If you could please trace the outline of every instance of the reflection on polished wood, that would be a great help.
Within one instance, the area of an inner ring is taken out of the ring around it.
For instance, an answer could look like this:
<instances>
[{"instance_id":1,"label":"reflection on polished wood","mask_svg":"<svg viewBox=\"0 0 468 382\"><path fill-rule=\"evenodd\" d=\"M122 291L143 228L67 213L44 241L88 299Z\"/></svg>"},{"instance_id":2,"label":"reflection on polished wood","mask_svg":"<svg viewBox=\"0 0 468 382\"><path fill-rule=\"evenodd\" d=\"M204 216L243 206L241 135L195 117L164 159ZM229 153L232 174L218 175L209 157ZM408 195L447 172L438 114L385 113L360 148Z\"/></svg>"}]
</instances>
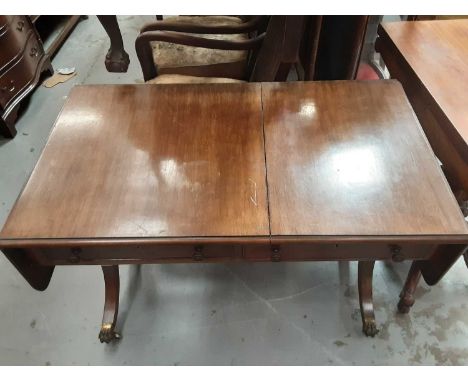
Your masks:
<instances>
[{"instance_id":1,"label":"reflection on polished wood","mask_svg":"<svg viewBox=\"0 0 468 382\"><path fill-rule=\"evenodd\" d=\"M252 236L269 235L264 163L260 85L233 84L235 86L217 85L146 86L140 85L111 86L79 86L74 88L57 122L41 157L2 232L1 237L20 238L79 238L209 236Z\"/></svg>"},{"instance_id":2,"label":"reflection on polished wood","mask_svg":"<svg viewBox=\"0 0 468 382\"><path fill-rule=\"evenodd\" d=\"M440 235L467 234L467 229L455 200L400 86L397 81L343 82L336 81L324 83L263 84L264 120L271 232L272 236L303 235Z\"/></svg>"}]
</instances>

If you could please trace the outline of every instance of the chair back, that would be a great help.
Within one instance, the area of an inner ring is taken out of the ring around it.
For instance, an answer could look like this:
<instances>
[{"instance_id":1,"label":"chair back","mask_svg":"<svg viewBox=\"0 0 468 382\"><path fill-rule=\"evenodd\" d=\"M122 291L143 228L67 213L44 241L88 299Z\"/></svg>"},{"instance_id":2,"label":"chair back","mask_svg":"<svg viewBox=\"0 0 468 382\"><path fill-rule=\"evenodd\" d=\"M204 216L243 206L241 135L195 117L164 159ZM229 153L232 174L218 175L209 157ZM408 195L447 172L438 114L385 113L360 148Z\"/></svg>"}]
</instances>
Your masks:
<instances>
[{"instance_id":1,"label":"chair back","mask_svg":"<svg viewBox=\"0 0 468 382\"><path fill-rule=\"evenodd\" d=\"M259 48L253 50L251 56L249 63L249 82L286 81L291 66L299 61L299 50L301 45L301 41L307 16L270 16L266 30L263 36L263 40Z\"/></svg>"},{"instance_id":2,"label":"chair back","mask_svg":"<svg viewBox=\"0 0 468 382\"><path fill-rule=\"evenodd\" d=\"M300 50L300 59L301 65L300 78L306 80L350 80L355 79L360 59L369 17L367 16L318 16L311 17L307 20Z\"/></svg>"}]
</instances>

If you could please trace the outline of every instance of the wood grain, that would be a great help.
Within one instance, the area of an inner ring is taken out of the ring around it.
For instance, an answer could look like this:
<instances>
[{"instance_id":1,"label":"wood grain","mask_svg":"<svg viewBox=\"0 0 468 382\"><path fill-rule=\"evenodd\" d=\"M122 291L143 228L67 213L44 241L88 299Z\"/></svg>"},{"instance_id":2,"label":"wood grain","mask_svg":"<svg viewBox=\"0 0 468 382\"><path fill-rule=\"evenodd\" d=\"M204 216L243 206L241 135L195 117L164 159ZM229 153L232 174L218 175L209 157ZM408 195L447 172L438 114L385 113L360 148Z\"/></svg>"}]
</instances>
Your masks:
<instances>
[{"instance_id":1,"label":"wood grain","mask_svg":"<svg viewBox=\"0 0 468 382\"><path fill-rule=\"evenodd\" d=\"M260 236L269 234L266 192L260 85L233 84L228 86L227 85L131 85L77 86L71 92L45 148L26 186L12 211L0 236L4 238L94 238L208 236Z\"/></svg>"},{"instance_id":2,"label":"wood grain","mask_svg":"<svg viewBox=\"0 0 468 382\"><path fill-rule=\"evenodd\" d=\"M271 232L273 236L302 235L423 235L467 235L468 231L462 215L398 81L390 81L350 82L345 81L284 84L264 84L262 89Z\"/></svg>"}]
</instances>

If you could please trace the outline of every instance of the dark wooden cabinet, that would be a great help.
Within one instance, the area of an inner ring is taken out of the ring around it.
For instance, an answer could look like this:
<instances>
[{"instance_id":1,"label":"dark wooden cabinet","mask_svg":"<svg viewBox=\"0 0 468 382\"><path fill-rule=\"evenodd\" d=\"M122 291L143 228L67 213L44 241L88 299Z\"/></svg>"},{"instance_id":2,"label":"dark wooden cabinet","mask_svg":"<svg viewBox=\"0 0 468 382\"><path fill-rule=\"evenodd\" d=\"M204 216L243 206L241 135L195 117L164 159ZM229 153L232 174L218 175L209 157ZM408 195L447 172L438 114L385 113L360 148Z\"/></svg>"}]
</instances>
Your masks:
<instances>
[{"instance_id":1,"label":"dark wooden cabinet","mask_svg":"<svg viewBox=\"0 0 468 382\"><path fill-rule=\"evenodd\" d=\"M41 40L29 16L0 16L0 112L1 116L0 127L0 133L7 137L14 137L16 133L14 124L21 101L37 86L42 72L49 71L52 75L53 71L50 61L49 55L44 52L43 45Z\"/></svg>"}]
</instances>

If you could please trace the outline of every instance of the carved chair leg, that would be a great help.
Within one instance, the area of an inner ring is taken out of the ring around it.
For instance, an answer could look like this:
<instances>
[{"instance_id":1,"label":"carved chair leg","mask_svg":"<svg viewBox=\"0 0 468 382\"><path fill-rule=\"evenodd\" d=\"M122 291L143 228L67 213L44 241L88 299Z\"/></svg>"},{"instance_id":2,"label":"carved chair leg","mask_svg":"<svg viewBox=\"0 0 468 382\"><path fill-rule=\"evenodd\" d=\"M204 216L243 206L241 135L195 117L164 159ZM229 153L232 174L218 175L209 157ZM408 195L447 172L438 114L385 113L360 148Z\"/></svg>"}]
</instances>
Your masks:
<instances>
[{"instance_id":1,"label":"carved chair leg","mask_svg":"<svg viewBox=\"0 0 468 382\"><path fill-rule=\"evenodd\" d=\"M401 313L408 313L410 309L413 305L415 301L414 297L414 293L421 277L421 272L418 265L416 261L413 261L406 280L402 290L399 296L400 298L398 305L398 311Z\"/></svg>"},{"instance_id":2,"label":"carved chair leg","mask_svg":"<svg viewBox=\"0 0 468 382\"><path fill-rule=\"evenodd\" d=\"M105 303L101 329L99 335L99 341L108 343L115 339L119 339L120 335L115 332L115 327L118 313L120 280L119 279L119 270L117 264L112 266L102 266L103 276L104 274L105 290Z\"/></svg>"},{"instance_id":3,"label":"carved chair leg","mask_svg":"<svg viewBox=\"0 0 468 382\"><path fill-rule=\"evenodd\" d=\"M127 72L130 61L128 53L124 50L124 46L122 36L116 16L110 15L99 15L98 18L101 24L104 28L110 40L110 47L106 56L105 65L108 72Z\"/></svg>"},{"instance_id":4,"label":"carved chair leg","mask_svg":"<svg viewBox=\"0 0 468 382\"><path fill-rule=\"evenodd\" d=\"M375 261L359 261L358 266L358 283L360 307L363 326L363 332L368 336L374 337L379 332L376 326L373 302L372 289L372 284L373 272Z\"/></svg>"}]
</instances>

